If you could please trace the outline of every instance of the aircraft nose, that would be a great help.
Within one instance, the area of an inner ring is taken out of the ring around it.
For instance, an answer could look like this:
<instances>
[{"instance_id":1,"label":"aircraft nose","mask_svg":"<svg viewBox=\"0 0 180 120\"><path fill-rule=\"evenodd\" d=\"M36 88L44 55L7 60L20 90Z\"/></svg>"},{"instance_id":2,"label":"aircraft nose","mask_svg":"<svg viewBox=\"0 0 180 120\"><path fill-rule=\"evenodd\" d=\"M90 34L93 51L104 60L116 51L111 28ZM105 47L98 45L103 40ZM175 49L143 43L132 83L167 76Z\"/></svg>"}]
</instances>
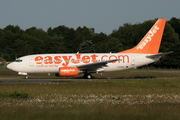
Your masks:
<instances>
[{"instance_id":1,"label":"aircraft nose","mask_svg":"<svg viewBox=\"0 0 180 120\"><path fill-rule=\"evenodd\" d=\"M12 70L13 68L13 64L11 63L10 62L7 66L7 68Z\"/></svg>"}]
</instances>

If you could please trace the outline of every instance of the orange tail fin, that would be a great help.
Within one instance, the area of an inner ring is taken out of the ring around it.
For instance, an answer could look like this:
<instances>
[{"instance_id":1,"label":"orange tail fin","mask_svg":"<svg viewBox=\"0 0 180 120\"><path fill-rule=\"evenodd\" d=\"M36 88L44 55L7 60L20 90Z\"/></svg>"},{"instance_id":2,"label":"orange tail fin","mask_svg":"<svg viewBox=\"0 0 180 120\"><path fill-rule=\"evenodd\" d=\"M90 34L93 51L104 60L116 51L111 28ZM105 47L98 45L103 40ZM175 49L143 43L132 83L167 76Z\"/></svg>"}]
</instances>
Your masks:
<instances>
[{"instance_id":1,"label":"orange tail fin","mask_svg":"<svg viewBox=\"0 0 180 120\"><path fill-rule=\"evenodd\" d=\"M152 54L158 54L161 41L164 30L165 25L166 21L166 19L159 19L148 32L144 37L139 43L137 46L131 49L129 49L118 53L137 53Z\"/></svg>"}]
</instances>

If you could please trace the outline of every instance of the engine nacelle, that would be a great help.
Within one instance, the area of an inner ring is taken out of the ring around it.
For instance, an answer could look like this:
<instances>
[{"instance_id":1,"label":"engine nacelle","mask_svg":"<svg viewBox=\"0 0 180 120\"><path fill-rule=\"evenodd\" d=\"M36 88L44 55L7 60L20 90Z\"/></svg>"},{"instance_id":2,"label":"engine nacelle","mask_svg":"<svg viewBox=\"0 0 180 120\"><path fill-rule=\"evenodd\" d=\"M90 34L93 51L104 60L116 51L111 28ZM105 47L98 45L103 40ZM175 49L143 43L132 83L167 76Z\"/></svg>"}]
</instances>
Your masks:
<instances>
[{"instance_id":1,"label":"engine nacelle","mask_svg":"<svg viewBox=\"0 0 180 120\"><path fill-rule=\"evenodd\" d=\"M59 73L56 73L55 76L68 76L66 77L71 76L78 76L78 72L79 74L78 68L74 67L60 67L59 69Z\"/></svg>"}]
</instances>

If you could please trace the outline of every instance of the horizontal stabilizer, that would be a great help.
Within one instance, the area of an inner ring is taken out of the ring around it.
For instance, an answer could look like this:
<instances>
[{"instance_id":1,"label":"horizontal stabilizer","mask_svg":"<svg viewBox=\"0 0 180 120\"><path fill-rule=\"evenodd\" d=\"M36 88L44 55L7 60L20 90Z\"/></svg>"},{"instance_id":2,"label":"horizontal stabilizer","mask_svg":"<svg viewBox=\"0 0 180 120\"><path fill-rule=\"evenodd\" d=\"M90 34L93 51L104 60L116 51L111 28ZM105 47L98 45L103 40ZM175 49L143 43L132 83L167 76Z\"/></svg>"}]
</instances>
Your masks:
<instances>
[{"instance_id":1,"label":"horizontal stabilizer","mask_svg":"<svg viewBox=\"0 0 180 120\"><path fill-rule=\"evenodd\" d=\"M148 58L156 57L166 55L174 52L172 51L169 52L161 53L151 55L145 56Z\"/></svg>"}]
</instances>

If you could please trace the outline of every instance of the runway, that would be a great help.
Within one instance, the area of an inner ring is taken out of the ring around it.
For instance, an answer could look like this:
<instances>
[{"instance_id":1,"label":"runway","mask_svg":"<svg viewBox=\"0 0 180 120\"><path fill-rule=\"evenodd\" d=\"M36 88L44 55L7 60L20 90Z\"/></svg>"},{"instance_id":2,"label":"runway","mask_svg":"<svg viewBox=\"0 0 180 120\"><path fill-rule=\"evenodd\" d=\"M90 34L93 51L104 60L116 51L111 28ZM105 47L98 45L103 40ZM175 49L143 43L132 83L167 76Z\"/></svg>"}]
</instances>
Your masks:
<instances>
[{"instance_id":1,"label":"runway","mask_svg":"<svg viewBox=\"0 0 180 120\"><path fill-rule=\"evenodd\" d=\"M141 77L137 77L121 78L118 79L114 78L101 78L85 79L82 78L78 79L77 78L71 79L67 79L69 78L64 79L64 78L59 79L53 78L55 79L51 78L43 78L39 79L33 78L28 79L18 78L0 78L0 84L67 84L65 83L72 84L77 84L81 81L89 81L104 80L125 80L123 79L129 80L134 79L132 80L139 79L155 79L155 77L153 76L145 76Z\"/></svg>"},{"instance_id":2,"label":"runway","mask_svg":"<svg viewBox=\"0 0 180 120\"><path fill-rule=\"evenodd\" d=\"M70 83L74 84L78 82L76 81L89 81L92 79L18 79L4 78L0 78L0 84L63 84ZM96 80L98 79L94 79L92 80Z\"/></svg>"}]
</instances>

